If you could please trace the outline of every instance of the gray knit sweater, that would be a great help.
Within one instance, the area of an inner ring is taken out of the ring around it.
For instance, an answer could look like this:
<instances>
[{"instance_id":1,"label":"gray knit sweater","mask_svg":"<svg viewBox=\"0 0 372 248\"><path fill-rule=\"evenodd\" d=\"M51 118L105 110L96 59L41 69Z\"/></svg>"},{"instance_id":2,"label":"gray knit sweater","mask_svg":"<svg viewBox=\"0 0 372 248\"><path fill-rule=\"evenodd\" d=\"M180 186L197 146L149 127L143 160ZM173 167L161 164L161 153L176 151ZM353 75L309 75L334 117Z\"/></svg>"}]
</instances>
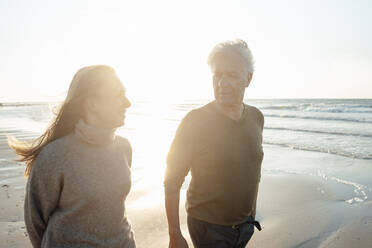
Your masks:
<instances>
[{"instance_id":1,"label":"gray knit sweater","mask_svg":"<svg viewBox=\"0 0 372 248\"><path fill-rule=\"evenodd\" d=\"M114 134L114 130L109 130L94 128L81 121L76 125L75 132L54 141L45 146L34 162L27 184L24 211L25 224L31 241L34 247L116 247L135 248L135 243L133 233L125 215L125 199L130 190L131 182L130 171L132 151L129 142L125 139Z\"/></svg>"}]
</instances>

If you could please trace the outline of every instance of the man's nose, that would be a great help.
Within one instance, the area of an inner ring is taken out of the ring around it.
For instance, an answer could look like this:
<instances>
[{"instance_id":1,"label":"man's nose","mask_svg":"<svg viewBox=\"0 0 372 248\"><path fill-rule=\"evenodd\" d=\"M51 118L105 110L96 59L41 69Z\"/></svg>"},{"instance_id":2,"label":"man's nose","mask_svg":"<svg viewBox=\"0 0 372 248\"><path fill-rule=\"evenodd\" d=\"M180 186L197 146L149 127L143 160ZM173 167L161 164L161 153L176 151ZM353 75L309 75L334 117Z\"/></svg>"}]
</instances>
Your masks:
<instances>
[{"instance_id":1,"label":"man's nose","mask_svg":"<svg viewBox=\"0 0 372 248\"><path fill-rule=\"evenodd\" d=\"M227 87L229 86L229 82L228 77L227 77L224 75L223 74L218 82L218 87Z\"/></svg>"}]
</instances>

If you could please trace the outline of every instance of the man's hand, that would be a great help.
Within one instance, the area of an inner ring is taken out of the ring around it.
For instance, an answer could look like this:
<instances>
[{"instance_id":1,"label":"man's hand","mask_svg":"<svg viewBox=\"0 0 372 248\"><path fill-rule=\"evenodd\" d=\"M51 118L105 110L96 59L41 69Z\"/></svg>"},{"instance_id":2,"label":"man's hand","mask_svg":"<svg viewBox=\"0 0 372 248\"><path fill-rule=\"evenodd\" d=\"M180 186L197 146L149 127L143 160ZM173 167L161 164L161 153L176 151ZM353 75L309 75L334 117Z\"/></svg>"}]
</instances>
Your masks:
<instances>
[{"instance_id":1,"label":"man's hand","mask_svg":"<svg viewBox=\"0 0 372 248\"><path fill-rule=\"evenodd\" d=\"M189 247L186 240L185 239L182 235L181 233L177 233L179 234L174 234L170 235L170 237L169 248L187 248Z\"/></svg>"},{"instance_id":2,"label":"man's hand","mask_svg":"<svg viewBox=\"0 0 372 248\"><path fill-rule=\"evenodd\" d=\"M168 222L169 235L170 239L169 244L169 248L188 248L188 245L181 232L179 220L179 200L180 192L178 189L176 192L172 192L172 193L165 192L165 205Z\"/></svg>"}]
</instances>

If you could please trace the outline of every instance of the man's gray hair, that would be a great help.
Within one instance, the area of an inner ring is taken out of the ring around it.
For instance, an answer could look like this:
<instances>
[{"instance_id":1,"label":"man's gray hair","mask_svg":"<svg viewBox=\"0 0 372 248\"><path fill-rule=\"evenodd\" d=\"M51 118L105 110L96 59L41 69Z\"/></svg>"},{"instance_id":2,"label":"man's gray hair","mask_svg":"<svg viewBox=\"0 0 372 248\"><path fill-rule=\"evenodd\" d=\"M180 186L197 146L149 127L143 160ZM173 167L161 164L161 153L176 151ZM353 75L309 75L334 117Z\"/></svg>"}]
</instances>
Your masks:
<instances>
[{"instance_id":1,"label":"man's gray hair","mask_svg":"<svg viewBox=\"0 0 372 248\"><path fill-rule=\"evenodd\" d=\"M213 49L210 54L209 54L207 62L209 66L214 60L217 54L235 54L239 56L246 64L248 72L254 73L254 65L253 56L246 42L240 39L236 39L234 40L230 40L223 42L217 44Z\"/></svg>"}]
</instances>

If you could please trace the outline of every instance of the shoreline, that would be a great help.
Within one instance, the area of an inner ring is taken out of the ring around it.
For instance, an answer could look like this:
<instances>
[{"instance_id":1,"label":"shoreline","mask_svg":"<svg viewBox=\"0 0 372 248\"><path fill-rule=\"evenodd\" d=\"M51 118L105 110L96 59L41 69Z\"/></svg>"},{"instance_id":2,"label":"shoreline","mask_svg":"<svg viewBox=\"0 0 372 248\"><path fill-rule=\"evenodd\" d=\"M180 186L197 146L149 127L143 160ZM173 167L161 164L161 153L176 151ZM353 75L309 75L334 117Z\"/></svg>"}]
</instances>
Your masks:
<instances>
[{"instance_id":1,"label":"shoreline","mask_svg":"<svg viewBox=\"0 0 372 248\"><path fill-rule=\"evenodd\" d=\"M370 197L372 189L368 176L372 169L371 161L349 159L330 154L295 150L274 146L264 146L265 154L257 206L257 218L261 223L264 229L260 232L256 230L247 247L325 247L329 248L338 247L372 247L372 202ZM158 177L158 181L152 181L147 188L140 184L147 179L143 179L138 185L134 184L126 202L127 214L133 226L138 247L155 248L168 247L168 232L163 199L162 183L157 188L152 187L163 180ZM24 188L26 180L23 175L24 166L18 166L15 162L0 169L0 240L4 240L5 247L31 247L23 222L23 208ZM192 246L187 229L184 204L186 191L184 186L181 192L180 215L181 229L191 248ZM13 156L9 149L5 150L1 149L0 153L3 159L0 163L1 166ZM357 197L363 198L363 191L367 198L360 202L356 201L348 203L348 200ZM326 163L327 176L319 174ZM358 190L358 185L363 187Z\"/></svg>"}]
</instances>

